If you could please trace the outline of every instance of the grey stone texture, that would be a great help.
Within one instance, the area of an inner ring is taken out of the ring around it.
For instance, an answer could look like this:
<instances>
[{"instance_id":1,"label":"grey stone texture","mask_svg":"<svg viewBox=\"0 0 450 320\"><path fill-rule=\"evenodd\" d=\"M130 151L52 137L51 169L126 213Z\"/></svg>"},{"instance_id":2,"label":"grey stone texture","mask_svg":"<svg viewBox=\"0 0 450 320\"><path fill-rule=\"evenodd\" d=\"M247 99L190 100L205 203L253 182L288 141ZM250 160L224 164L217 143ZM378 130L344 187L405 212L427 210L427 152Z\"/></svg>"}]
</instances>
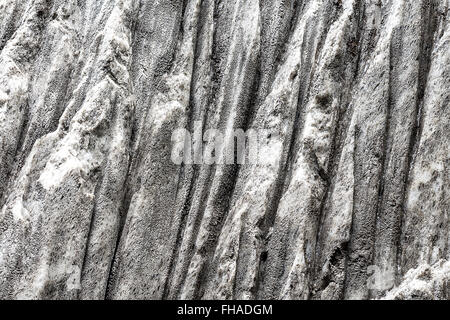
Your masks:
<instances>
[{"instance_id":1,"label":"grey stone texture","mask_svg":"<svg viewBox=\"0 0 450 320\"><path fill-rule=\"evenodd\" d=\"M449 299L450 119L450 17L448 0L0 0L0 299ZM233 128L269 130L278 136L282 144L266 152L277 161L272 165L174 164L171 160L171 134L179 127L192 131L199 120L204 130L219 128L229 136ZM371 283L373 265L379 272L392 271L394 281L386 286Z\"/></svg>"}]
</instances>

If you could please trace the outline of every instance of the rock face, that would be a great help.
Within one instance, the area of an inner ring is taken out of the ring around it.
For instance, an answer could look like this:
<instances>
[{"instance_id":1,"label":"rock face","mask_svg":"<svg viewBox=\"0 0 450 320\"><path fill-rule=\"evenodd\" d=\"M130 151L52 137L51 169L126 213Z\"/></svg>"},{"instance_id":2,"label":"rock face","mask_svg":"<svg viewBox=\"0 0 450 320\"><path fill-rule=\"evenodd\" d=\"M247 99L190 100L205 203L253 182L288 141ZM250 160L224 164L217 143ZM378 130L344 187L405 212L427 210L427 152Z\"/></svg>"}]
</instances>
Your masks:
<instances>
[{"instance_id":1,"label":"rock face","mask_svg":"<svg viewBox=\"0 0 450 320\"><path fill-rule=\"evenodd\" d=\"M0 299L336 299L413 298L449 299L450 119L450 1L446 0L25 0L0 0ZM258 155L269 163L220 163L221 149L207 150L216 141L206 132L219 129L226 141L234 141L236 129L258 132ZM194 161L173 162L174 132L180 128L199 133L183 142L193 154ZM208 152L216 159L210 163L203 161Z\"/></svg>"},{"instance_id":2,"label":"rock face","mask_svg":"<svg viewBox=\"0 0 450 320\"><path fill-rule=\"evenodd\" d=\"M419 299L429 300L434 299L448 299L448 281L450 269L450 262L441 260L431 267L427 264L419 266L417 269L412 269L406 274L404 282L400 286L393 289L383 298L392 300Z\"/></svg>"}]
</instances>

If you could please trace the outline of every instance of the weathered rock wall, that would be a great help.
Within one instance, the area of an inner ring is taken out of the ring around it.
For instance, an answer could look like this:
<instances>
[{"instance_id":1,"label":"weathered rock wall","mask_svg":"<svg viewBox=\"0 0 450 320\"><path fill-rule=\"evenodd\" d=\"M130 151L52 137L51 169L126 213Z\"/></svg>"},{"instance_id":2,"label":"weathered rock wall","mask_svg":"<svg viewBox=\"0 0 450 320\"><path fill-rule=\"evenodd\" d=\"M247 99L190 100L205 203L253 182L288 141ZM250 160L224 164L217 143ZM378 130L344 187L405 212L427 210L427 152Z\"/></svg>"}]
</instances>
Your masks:
<instances>
[{"instance_id":1,"label":"weathered rock wall","mask_svg":"<svg viewBox=\"0 0 450 320\"><path fill-rule=\"evenodd\" d=\"M450 119L450 19L447 0L49 0L0 0L0 298L42 299L364 299L384 297L393 298L449 299ZM193 133L200 122L198 145L207 129L220 129L229 140L236 128L270 131L262 140L263 152L271 164L177 164L172 161L172 132L181 127ZM272 133L280 141L271 145Z\"/></svg>"}]
</instances>

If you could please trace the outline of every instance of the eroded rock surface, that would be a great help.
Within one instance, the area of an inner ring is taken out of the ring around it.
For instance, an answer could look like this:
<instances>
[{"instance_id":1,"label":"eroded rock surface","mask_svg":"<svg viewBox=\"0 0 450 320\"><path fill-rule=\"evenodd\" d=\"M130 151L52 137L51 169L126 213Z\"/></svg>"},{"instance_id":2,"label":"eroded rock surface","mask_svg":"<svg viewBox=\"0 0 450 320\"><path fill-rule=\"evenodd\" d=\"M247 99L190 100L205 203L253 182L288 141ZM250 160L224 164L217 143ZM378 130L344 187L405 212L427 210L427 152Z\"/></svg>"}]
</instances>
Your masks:
<instances>
[{"instance_id":1,"label":"eroded rock surface","mask_svg":"<svg viewBox=\"0 0 450 320\"><path fill-rule=\"evenodd\" d=\"M446 0L11 0L0 0L0 299L364 299L389 298L412 299L449 299L450 119L450 1ZM271 132L262 138L261 152L269 163L173 163L173 132L182 127L193 133L200 123L200 134L192 143L205 147L210 141L201 137L211 128L223 131L225 139L233 139L234 129ZM391 281L373 282L386 273L392 277ZM274 135L279 143L270 144Z\"/></svg>"}]
</instances>

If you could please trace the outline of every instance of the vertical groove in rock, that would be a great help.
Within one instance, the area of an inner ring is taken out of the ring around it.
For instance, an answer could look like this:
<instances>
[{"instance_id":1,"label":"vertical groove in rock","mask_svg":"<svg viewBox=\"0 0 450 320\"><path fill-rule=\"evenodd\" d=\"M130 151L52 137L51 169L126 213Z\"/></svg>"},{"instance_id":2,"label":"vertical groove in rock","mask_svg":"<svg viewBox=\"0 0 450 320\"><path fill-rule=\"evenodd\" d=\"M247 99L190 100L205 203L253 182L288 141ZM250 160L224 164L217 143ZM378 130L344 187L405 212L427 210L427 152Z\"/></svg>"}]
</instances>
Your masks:
<instances>
[{"instance_id":1,"label":"vertical groove in rock","mask_svg":"<svg viewBox=\"0 0 450 320\"><path fill-rule=\"evenodd\" d=\"M0 298L9 299L343 299L398 298L448 299L450 149L449 144L450 26L447 0L277 0L151 0L3 0L0 6ZM238 147L227 154L230 142L246 142L245 157L240 159ZM257 141L257 163L252 162L251 142ZM216 146L218 132L224 140ZM173 160L181 154L185 162Z\"/></svg>"}]
</instances>

